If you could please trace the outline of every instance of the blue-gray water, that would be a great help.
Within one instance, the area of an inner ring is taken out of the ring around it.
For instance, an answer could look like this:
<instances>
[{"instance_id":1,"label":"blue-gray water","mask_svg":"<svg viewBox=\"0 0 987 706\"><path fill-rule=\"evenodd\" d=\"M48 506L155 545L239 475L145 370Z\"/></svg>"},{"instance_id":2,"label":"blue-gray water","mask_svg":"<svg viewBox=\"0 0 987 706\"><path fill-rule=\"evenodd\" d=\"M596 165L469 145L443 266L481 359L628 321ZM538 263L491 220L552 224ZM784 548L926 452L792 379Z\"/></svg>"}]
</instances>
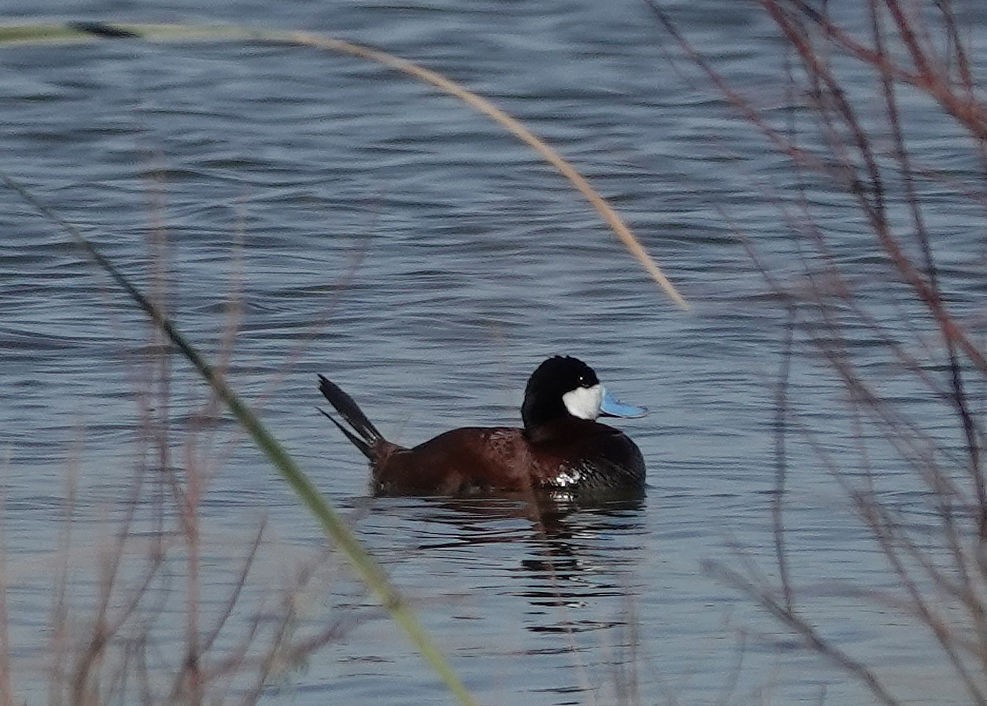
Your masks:
<instances>
[{"instance_id":1,"label":"blue-gray water","mask_svg":"<svg viewBox=\"0 0 987 706\"><path fill-rule=\"evenodd\" d=\"M561 150L615 205L694 307L688 314L673 307L576 192L532 152L456 101L375 65L313 50L246 43L150 44L126 41L0 48L3 170L92 238L127 273L150 285L158 236L168 240L173 310L183 331L212 355L222 351L230 301L243 302L230 377L334 503L410 598L468 686L483 703L566 704L627 703L861 703L865 689L813 654L744 597L702 569L705 561L740 566L743 551L773 577L774 386L782 360L784 315L737 236L745 234L783 276L801 270L779 202L790 197L791 165L723 105L718 95L682 58L669 62L670 39L643 2L228 3L207 11L193 3L6 2L4 20L38 17L203 23L224 22L315 31L376 45L446 73L490 98ZM14 191L0 189L0 435L7 604L15 687L35 704L43 700L50 654L53 593L59 567L70 563L69 598L82 606L70 624L82 634L101 559L129 503L137 464L149 329L134 307ZM552 352L579 355L626 401L651 406L651 416L621 424L641 446L649 466L648 496L639 504L564 512L537 523L523 503L366 498L367 471L360 455L317 413L316 373L333 376L393 440L414 443L456 425L514 423L526 375ZM822 631L920 703L962 701L962 693L923 631L880 600L849 588L893 589L895 581L818 455L794 443L788 501L789 548L807 614ZM258 452L226 422L182 446L206 395L185 364L174 360L170 410L176 467L199 453L211 474L202 499L204 606L218 614L261 520L269 523L245 597L219 644L235 645L321 547L320 531ZM270 703L447 703L450 697L334 556L302 597L295 628L302 635L342 620L341 635L305 663L272 676L265 697ZM783 52L763 12L741 3L693 2L672 8L684 31L759 105L786 105ZM802 412L839 464L854 456L843 388L820 368L800 362L794 372ZM848 202L819 189L813 208L844 242L863 295L879 308L890 286ZM150 662L171 663L183 636L184 565L175 558L151 608L156 638ZM964 181L979 168L964 145L943 139L941 121L922 122L920 105L915 118L920 158ZM978 214L954 209L945 198L940 222L956 240L944 256L965 263L978 249ZM896 503L921 515L921 484L903 476ZM957 297L976 309L976 272L956 275ZM925 400L888 373L888 392L905 407ZM878 452L867 461L895 487L898 461ZM74 514L70 557L60 555L70 503ZM888 358L875 344L872 362L878 369Z\"/></svg>"}]
</instances>

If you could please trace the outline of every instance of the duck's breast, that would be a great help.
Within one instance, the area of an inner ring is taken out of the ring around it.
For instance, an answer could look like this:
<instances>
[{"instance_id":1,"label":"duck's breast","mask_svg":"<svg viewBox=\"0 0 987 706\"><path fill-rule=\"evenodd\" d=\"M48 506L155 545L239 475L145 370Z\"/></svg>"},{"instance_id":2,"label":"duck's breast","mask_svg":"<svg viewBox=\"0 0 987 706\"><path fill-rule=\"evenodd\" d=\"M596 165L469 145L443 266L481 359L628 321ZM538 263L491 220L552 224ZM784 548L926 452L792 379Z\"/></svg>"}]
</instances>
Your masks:
<instances>
[{"instance_id":1,"label":"duck's breast","mask_svg":"<svg viewBox=\"0 0 987 706\"><path fill-rule=\"evenodd\" d=\"M577 420L566 420L534 438L529 446L533 457L533 474L539 487L571 489L594 489L643 487L646 473L643 456L635 443L619 430L593 421Z\"/></svg>"}]
</instances>

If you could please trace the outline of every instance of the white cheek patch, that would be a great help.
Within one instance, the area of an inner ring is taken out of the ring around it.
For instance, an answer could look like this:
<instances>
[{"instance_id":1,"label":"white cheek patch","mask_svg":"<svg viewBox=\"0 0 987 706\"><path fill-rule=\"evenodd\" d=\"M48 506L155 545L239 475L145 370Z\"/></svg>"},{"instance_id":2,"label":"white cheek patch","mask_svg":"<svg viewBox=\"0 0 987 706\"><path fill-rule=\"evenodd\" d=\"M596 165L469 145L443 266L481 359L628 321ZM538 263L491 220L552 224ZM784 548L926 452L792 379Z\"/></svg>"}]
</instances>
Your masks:
<instances>
[{"instance_id":1,"label":"white cheek patch","mask_svg":"<svg viewBox=\"0 0 987 706\"><path fill-rule=\"evenodd\" d=\"M565 406L569 413L578 418L589 420L595 420L600 414L603 395L602 385L598 383L589 388L580 387L564 394L562 398Z\"/></svg>"}]
</instances>

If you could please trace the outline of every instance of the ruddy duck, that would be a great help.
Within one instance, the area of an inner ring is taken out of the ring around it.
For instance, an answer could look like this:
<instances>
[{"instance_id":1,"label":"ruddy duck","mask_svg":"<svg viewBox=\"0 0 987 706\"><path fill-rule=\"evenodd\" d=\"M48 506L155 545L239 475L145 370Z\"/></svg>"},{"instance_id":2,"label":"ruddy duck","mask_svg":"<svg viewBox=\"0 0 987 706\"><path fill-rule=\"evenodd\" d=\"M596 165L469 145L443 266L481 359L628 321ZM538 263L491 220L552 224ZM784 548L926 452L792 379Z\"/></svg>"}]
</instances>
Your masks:
<instances>
[{"instance_id":1,"label":"ruddy duck","mask_svg":"<svg viewBox=\"0 0 987 706\"><path fill-rule=\"evenodd\" d=\"M320 375L320 390L351 429L320 409L370 461L373 491L382 494L428 494L455 495L476 492L537 490L542 489L581 492L642 489L645 481L645 463L637 445L619 430L595 421L599 416L638 417L647 414L646 408L623 404L610 396L589 366L574 357L553 356L539 365L528 381L521 410L524 429L504 427L466 427L449 431L410 449L387 441L351 398L330 380Z\"/></svg>"}]
</instances>

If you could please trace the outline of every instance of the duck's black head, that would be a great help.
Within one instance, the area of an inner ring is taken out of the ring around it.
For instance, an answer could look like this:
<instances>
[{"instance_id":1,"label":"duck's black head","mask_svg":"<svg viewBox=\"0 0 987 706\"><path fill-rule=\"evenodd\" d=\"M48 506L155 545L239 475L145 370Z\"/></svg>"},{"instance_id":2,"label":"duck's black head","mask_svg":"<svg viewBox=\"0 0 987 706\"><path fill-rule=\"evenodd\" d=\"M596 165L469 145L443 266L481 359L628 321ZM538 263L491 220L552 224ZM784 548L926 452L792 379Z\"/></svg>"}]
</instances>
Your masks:
<instances>
[{"instance_id":1,"label":"duck's black head","mask_svg":"<svg viewBox=\"0 0 987 706\"><path fill-rule=\"evenodd\" d=\"M599 380L593 369L577 358L566 356L554 356L541 363L528 380L522 407L522 417L525 429L530 431L556 419L567 416L580 416L589 419L595 419L599 414L599 408L601 397ZM586 398L585 410L577 409L576 415L567 407L566 400L572 400L577 396Z\"/></svg>"},{"instance_id":2,"label":"duck's black head","mask_svg":"<svg viewBox=\"0 0 987 706\"><path fill-rule=\"evenodd\" d=\"M528 380L522 407L522 417L526 431L530 432L554 420L567 417L594 420L602 414L607 416L636 417L647 414L646 408L622 404L607 393L593 369L577 358L568 356L554 356L541 363Z\"/></svg>"}]
</instances>

